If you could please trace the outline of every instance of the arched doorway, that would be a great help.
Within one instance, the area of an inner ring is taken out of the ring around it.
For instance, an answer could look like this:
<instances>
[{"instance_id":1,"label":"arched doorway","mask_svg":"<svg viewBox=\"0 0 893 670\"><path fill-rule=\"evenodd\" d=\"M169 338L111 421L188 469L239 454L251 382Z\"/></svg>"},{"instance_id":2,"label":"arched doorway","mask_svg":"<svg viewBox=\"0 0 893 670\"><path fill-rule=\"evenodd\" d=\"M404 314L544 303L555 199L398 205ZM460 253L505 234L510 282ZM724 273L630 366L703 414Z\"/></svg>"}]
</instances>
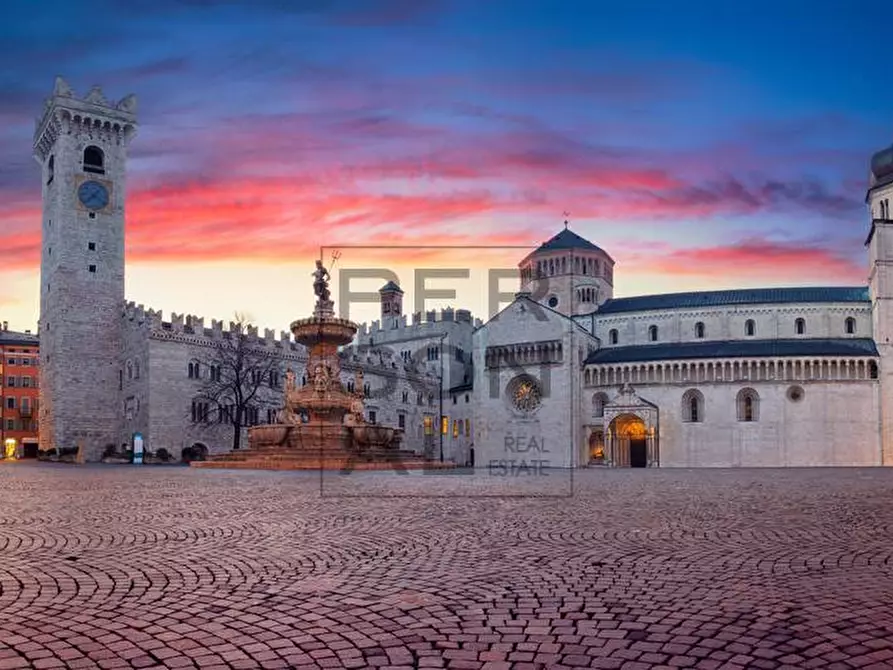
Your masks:
<instances>
[{"instance_id":1,"label":"arched doorway","mask_svg":"<svg viewBox=\"0 0 893 670\"><path fill-rule=\"evenodd\" d=\"M602 430L595 430L590 434L588 443L589 451L589 459L591 463L598 464L604 463L605 457L605 445L604 434Z\"/></svg>"},{"instance_id":2,"label":"arched doorway","mask_svg":"<svg viewBox=\"0 0 893 670\"><path fill-rule=\"evenodd\" d=\"M186 463L193 461L205 461L208 455L208 450L207 446L200 442L196 442L189 447L184 448L181 453L181 460Z\"/></svg>"},{"instance_id":3,"label":"arched doorway","mask_svg":"<svg viewBox=\"0 0 893 670\"><path fill-rule=\"evenodd\" d=\"M614 439L614 465L618 467L648 467L648 446L647 442L648 432L644 421L639 417L629 414L625 414L617 417L611 422L610 431Z\"/></svg>"}]
</instances>

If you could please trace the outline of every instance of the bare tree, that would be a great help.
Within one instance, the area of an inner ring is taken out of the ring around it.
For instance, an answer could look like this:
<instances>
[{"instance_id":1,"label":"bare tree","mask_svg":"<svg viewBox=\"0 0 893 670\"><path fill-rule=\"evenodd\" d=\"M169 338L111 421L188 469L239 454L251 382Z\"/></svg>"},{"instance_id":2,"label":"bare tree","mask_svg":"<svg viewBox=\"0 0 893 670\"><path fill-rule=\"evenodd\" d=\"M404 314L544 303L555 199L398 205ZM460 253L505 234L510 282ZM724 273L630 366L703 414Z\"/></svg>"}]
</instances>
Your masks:
<instances>
[{"instance_id":1,"label":"bare tree","mask_svg":"<svg viewBox=\"0 0 893 670\"><path fill-rule=\"evenodd\" d=\"M207 403L221 422L231 423L233 428L232 449L240 449L242 428L258 423L258 415L261 409L279 408L280 402L280 362L277 357L254 343L249 331L251 327L245 315L237 313L235 322L231 322L229 332L224 332L222 340L216 341L203 363L207 370L207 376L202 375L204 381L195 399Z\"/></svg>"}]
</instances>

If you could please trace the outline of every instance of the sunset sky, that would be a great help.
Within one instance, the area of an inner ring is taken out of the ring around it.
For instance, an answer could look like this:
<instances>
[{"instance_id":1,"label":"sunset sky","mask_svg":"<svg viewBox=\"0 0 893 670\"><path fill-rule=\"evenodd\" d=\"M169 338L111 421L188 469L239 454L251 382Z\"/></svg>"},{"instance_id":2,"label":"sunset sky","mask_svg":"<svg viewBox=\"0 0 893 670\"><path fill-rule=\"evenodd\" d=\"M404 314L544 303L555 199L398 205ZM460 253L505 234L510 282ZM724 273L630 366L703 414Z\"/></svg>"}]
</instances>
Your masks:
<instances>
[{"instance_id":1,"label":"sunset sky","mask_svg":"<svg viewBox=\"0 0 893 670\"><path fill-rule=\"evenodd\" d=\"M564 211L570 211L571 228L608 251L615 260L615 296L729 287L865 283L867 218L864 202L870 154L893 143L893 77L890 73L889 35L893 12L889 2L755 0L749 3L570 0L217 0L145 0L35 3L7 1L0 33L8 57L0 72L0 199L1 314L14 330L37 327L41 180L30 150L35 118L59 73L82 95L98 83L109 98L138 95L140 130L130 148L127 297L155 308L227 319L246 311L260 326L281 329L310 308L312 262L321 245L457 245L439 255L409 250L382 252L383 265L439 267L486 263L466 245L537 245L561 229ZM347 249L338 262L346 267L370 264L369 256Z\"/></svg>"}]
</instances>

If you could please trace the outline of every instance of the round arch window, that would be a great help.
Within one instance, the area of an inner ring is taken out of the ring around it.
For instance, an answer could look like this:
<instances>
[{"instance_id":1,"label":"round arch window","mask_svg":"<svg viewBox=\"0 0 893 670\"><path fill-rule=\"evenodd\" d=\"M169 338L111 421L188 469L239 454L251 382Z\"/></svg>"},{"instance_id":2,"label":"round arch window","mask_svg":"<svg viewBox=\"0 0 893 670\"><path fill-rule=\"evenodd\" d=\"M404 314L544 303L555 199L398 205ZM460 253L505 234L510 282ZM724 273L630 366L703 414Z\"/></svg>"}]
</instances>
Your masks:
<instances>
[{"instance_id":1,"label":"round arch window","mask_svg":"<svg viewBox=\"0 0 893 670\"><path fill-rule=\"evenodd\" d=\"M553 296L549 297L548 302L548 306L551 308L555 308L559 305L559 301L558 297L553 295Z\"/></svg>"},{"instance_id":2,"label":"round arch window","mask_svg":"<svg viewBox=\"0 0 893 670\"><path fill-rule=\"evenodd\" d=\"M794 402L798 402L802 400L804 396L804 390L799 386L790 386L787 392L787 396L790 401Z\"/></svg>"}]
</instances>

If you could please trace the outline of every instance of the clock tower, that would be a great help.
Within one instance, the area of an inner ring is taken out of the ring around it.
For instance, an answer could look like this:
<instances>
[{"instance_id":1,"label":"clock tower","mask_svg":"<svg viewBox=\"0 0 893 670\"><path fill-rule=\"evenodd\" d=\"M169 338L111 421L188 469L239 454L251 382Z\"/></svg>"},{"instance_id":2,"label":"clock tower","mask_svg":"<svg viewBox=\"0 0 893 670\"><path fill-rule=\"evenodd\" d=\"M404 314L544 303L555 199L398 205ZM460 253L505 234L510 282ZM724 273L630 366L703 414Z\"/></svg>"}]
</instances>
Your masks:
<instances>
[{"instance_id":1,"label":"clock tower","mask_svg":"<svg viewBox=\"0 0 893 670\"><path fill-rule=\"evenodd\" d=\"M119 390L122 348L121 317L124 301L124 272L125 186L127 147L137 128L135 96L128 96L116 103L108 101L96 86L85 97L77 97L65 81L57 77L52 95L47 99L34 134L34 156L40 165L43 203L39 333L41 354L39 424L41 450L83 447L87 460L97 460L106 446L117 442L122 414Z\"/></svg>"}]
</instances>

